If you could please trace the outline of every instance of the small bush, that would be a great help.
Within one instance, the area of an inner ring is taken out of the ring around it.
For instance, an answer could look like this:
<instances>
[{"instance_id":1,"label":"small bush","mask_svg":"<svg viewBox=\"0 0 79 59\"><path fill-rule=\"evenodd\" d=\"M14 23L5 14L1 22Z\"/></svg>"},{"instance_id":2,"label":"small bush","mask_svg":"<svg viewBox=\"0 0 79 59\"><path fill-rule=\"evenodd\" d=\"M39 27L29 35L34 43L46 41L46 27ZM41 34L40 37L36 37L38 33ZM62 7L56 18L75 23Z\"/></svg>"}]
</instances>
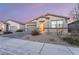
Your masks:
<instances>
[{"instance_id":1,"label":"small bush","mask_svg":"<svg viewBox=\"0 0 79 59\"><path fill-rule=\"evenodd\" d=\"M12 34L14 32L7 31L5 32L2 33L4 34Z\"/></svg>"},{"instance_id":2,"label":"small bush","mask_svg":"<svg viewBox=\"0 0 79 59\"><path fill-rule=\"evenodd\" d=\"M39 35L41 33L37 30L33 30L31 34L34 36Z\"/></svg>"},{"instance_id":3,"label":"small bush","mask_svg":"<svg viewBox=\"0 0 79 59\"><path fill-rule=\"evenodd\" d=\"M54 41L54 39L50 39L50 41Z\"/></svg>"},{"instance_id":4,"label":"small bush","mask_svg":"<svg viewBox=\"0 0 79 59\"><path fill-rule=\"evenodd\" d=\"M71 36L75 37L79 36L79 33L77 32L73 32L72 31Z\"/></svg>"},{"instance_id":5,"label":"small bush","mask_svg":"<svg viewBox=\"0 0 79 59\"><path fill-rule=\"evenodd\" d=\"M71 44L72 44L73 38L69 37L64 37L63 40Z\"/></svg>"},{"instance_id":6,"label":"small bush","mask_svg":"<svg viewBox=\"0 0 79 59\"><path fill-rule=\"evenodd\" d=\"M17 30L15 31L17 32L23 32L25 30L19 29Z\"/></svg>"}]
</instances>

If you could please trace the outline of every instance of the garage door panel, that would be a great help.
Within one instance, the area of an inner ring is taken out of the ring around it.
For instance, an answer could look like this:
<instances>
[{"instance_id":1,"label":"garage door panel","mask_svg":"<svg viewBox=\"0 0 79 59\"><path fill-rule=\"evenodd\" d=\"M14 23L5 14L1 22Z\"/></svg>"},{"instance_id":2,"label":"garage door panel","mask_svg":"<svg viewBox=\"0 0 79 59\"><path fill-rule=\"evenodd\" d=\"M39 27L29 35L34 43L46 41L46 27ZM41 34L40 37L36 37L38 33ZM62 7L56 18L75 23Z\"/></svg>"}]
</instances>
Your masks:
<instances>
[{"instance_id":1,"label":"garage door panel","mask_svg":"<svg viewBox=\"0 0 79 59\"><path fill-rule=\"evenodd\" d=\"M10 31L16 31L17 27L15 26L10 26Z\"/></svg>"},{"instance_id":2,"label":"garage door panel","mask_svg":"<svg viewBox=\"0 0 79 59\"><path fill-rule=\"evenodd\" d=\"M28 26L27 27L27 31L30 32L32 32L35 28L36 30L36 26L30 26L32 25Z\"/></svg>"}]
</instances>

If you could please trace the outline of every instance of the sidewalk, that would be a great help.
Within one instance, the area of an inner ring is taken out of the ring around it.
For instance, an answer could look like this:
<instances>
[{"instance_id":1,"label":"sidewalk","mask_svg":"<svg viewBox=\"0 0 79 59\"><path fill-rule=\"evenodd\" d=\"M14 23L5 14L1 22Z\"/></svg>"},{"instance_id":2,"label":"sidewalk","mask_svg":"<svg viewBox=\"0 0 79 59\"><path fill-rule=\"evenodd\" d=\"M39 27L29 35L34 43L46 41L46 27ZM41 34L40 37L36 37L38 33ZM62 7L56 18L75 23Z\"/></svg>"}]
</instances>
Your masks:
<instances>
[{"instance_id":1,"label":"sidewalk","mask_svg":"<svg viewBox=\"0 0 79 59\"><path fill-rule=\"evenodd\" d=\"M79 48L71 47L69 47L61 45L50 44L44 43L34 42L30 41L26 40L28 41L22 40L11 38L4 37L6 38L2 37L0 37L0 54L3 55L75 55L79 54Z\"/></svg>"}]
</instances>

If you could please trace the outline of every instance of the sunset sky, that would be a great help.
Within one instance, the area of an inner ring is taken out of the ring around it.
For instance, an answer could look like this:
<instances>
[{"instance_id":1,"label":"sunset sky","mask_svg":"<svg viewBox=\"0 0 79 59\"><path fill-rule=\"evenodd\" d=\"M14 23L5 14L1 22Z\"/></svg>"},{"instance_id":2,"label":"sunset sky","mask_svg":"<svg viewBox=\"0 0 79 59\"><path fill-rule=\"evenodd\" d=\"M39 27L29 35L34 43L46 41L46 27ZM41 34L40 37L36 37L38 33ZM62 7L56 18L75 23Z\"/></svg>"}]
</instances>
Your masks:
<instances>
[{"instance_id":1,"label":"sunset sky","mask_svg":"<svg viewBox=\"0 0 79 59\"><path fill-rule=\"evenodd\" d=\"M69 16L69 12L77 5L73 3L70 4L66 3L61 4L63 3L57 4L59 3L50 3L52 4L48 3L50 4L45 3L41 4L35 3L24 3L26 4L22 3L24 4L16 3L18 4L14 4L8 3L10 4L0 4L0 20L4 20L2 21L9 19L17 20L23 22L25 22L33 19L41 15L43 15L47 13L56 14L67 16Z\"/></svg>"}]
</instances>

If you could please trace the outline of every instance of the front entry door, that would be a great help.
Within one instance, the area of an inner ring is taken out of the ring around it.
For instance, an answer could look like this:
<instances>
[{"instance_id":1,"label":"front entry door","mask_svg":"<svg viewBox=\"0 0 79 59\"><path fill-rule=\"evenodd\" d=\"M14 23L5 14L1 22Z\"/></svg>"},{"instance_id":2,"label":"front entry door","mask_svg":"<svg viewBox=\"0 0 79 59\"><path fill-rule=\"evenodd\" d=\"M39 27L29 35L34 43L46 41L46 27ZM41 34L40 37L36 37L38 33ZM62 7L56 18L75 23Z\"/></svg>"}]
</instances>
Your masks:
<instances>
[{"instance_id":1,"label":"front entry door","mask_svg":"<svg viewBox=\"0 0 79 59\"><path fill-rule=\"evenodd\" d=\"M40 21L40 27L39 28L40 32L44 32L44 21Z\"/></svg>"}]
</instances>

